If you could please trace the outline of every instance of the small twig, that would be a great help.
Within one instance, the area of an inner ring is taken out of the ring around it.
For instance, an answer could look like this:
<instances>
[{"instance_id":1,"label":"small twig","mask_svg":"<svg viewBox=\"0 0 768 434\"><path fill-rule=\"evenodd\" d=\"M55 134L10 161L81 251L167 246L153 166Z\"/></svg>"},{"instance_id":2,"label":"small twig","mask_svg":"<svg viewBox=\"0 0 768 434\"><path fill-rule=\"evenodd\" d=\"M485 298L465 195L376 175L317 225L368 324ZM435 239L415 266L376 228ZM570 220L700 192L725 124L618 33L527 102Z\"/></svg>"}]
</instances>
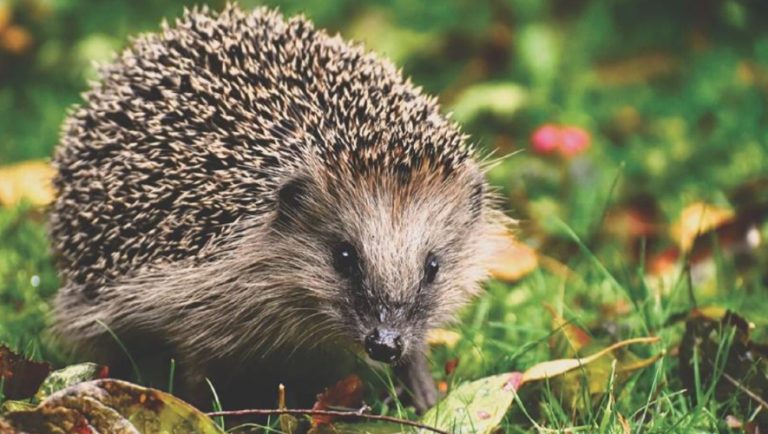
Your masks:
<instances>
[{"instance_id":1,"label":"small twig","mask_svg":"<svg viewBox=\"0 0 768 434\"><path fill-rule=\"evenodd\" d=\"M330 410L302 409L249 409L229 411L219 411L207 413L209 417L224 416L241 416L256 415L265 416L285 414L304 415L314 415L359 418L382 421L406 425L434 432L440 434L449 434L449 432L417 422L389 416L368 414L369 407L365 406L360 409L352 411Z\"/></svg>"},{"instance_id":2,"label":"small twig","mask_svg":"<svg viewBox=\"0 0 768 434\"><path fill-rule=\"evenodd\" d=\"M726 373L723 374L726 380L739 389L749 397L752 399L766 410L768 410L768 403L755 393L747 388L743 384Z\"/></svg>"}]
</instances>

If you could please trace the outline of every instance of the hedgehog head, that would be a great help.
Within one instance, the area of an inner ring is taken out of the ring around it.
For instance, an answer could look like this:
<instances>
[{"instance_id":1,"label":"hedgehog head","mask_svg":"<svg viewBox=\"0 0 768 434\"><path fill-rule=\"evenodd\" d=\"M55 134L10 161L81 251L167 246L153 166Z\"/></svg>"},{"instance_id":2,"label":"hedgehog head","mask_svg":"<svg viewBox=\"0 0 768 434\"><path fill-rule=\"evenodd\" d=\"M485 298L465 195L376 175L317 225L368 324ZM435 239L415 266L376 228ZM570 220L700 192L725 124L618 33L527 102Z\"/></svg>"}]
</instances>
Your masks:
<instances>
[{"instance_id":1,"label":"hedgehog head","mask_svg":"<svg viewBox=\"0 0 768 434\"><path fill-rule=\"evenodd\" d=\"M318 311L336 325L332 329L358 345L374 360L394 363L421 349L426 331L452 318L455 310L477 291L479 282L484 276L490 239L484 180L481 171L473 161L466 160L449 170L432 170L427 167L403 172L379 171L374 174L348 173L345 178L330 176L327 168L307 172L285 179L278 191L272 226L275 241L284 251L281 267L291 276L303 276L303 280L294 284L310 293Z\"/></svg>"}]
</instances>

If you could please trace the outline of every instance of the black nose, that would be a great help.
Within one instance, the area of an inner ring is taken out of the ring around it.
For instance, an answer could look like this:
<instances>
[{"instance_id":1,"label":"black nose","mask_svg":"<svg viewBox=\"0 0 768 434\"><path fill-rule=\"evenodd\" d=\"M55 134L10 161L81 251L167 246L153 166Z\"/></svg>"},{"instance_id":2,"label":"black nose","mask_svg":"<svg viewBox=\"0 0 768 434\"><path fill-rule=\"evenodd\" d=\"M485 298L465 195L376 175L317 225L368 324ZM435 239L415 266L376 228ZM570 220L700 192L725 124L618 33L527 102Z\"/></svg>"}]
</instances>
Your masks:
<instances>
[{"instance_id":1,"label":"black nose","mask_svg":"<svg viewBox=\"0 0 768 434\"><path fill-rule=\"evenodd\" d=\"M394 363L401 357L403 348L400 334L391 330L383 329L374 329L365 339L365 347L366 351L371 358L378 361L389 363Z\"/></svg>"}]
</instances>

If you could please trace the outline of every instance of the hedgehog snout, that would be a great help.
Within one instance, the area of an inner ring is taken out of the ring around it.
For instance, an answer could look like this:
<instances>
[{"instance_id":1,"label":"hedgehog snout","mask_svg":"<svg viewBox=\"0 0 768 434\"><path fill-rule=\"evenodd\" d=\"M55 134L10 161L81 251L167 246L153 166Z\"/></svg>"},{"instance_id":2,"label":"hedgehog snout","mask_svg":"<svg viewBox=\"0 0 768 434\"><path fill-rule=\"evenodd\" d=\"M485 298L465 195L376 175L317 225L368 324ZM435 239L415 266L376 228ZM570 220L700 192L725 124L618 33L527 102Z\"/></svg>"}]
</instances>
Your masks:
<instances>
[{"instance_id":1,"label":"hedgehog snout","mask_svg":"<svg viewBox=\"0 0 768 434\"><path fill-rule=\"evenodd\" d=\"M367 354L374 360L387 363L394 363L400 360L404 349L404 343L402 335L398 332L391 328L377 327L372 330L364 339L364 344Z\"/></svg>"}]
</instances>

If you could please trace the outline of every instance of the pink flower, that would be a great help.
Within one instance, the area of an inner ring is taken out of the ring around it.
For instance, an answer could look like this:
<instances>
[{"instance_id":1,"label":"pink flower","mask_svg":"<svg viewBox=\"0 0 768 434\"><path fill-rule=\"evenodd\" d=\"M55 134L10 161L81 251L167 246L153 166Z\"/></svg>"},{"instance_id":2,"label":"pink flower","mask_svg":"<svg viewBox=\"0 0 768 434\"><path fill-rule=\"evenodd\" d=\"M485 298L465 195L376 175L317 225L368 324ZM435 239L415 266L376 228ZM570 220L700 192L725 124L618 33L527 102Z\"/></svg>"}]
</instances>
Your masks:
<instances>
[{"instance_id":1,"label":"pink flower","mask_svg":"<svg viewBox=\"0 0 768 434\"><path fill-rule=\"evenodd\" d=\"M566 158L571 158L586 151L589 147L591 143L591 136L587 131L580 127L574 126L560 126L552 124L545 124L534 131L531 137L532 149L539 154L552 154L556 152Z\"/></svg>"},{"instance_id":2,"label":"pink flower","mask_svg":"<svg viewBox=\"0 0 768 434\"><path fill-rule=\"evenodd\" d=\"M533 149L536 153L543 154L549 154L554 152L558 149L560 140L560 128L553 124L545 124L536 130L531 137Z\"/></svg>"},{"instance_id":3,"label":"pink flower","mask_svg":"<svg viewBox=\"0 0 768 434\"><path fill-rule=\"evenodd\" d=\"M565 127L560 130L561 137L560 148L560 153L564 156L570 158L583 152L591 145L591 137L585 130L579 127L569 126L571 127Z\"/></svg>"}]
</instances>

